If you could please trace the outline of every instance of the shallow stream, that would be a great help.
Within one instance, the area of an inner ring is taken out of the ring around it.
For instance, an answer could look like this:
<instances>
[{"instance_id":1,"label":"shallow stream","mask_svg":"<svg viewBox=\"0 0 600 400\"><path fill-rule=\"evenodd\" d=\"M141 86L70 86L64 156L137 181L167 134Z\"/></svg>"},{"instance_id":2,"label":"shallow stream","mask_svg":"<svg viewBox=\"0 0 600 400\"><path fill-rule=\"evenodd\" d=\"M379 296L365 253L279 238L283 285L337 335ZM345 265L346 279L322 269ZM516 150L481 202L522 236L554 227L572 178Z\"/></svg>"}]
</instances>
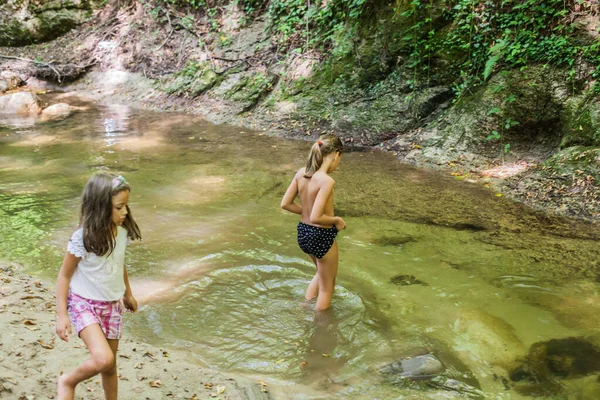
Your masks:
<instances>
[{"instance_id":1,"label":"shallow stream","mask_svg":"<svg viewBox=\"0 0 600 400\"><path fill-rule=\"evenodd\" d=\"M135 292L143 304L139 313L126 319L126 335L161 347L183 349L206 365L228 372L249 374L271 384L273 398L425 399L460 398L520 399L543 394L556 399L600 399L597 363L587 363L585 371L563 371L586 357L579 348L567 346L561 354L548 350L541 362L550 368L532 373L530 347L536 343L573 337L600 345L599 248L600 229L597 225L542 215L504 198L480 184L459 181L446 174L412 168L397 162L392 155L376 151L347 152L336 174L336 208L349 227L338 236L341 260L333 310L318 316L302 299L315 268L295 243L296 216L279 210L280 199L296 169L303 165L310 143L281 139L234 127L213 125L195 116L142 111L120 106L89 105L87 109L62 122L39 125L18 118L0 123L0 258L21 262L29 273L55 280L69 236L77 226L79 195L90 175L101 170L124 175L132 185L130 204L144 241L130 245L126 261ZM428 352L445 363L444 382L402 380L379 372L387 363Z\"/></svg>"}]
</instances>

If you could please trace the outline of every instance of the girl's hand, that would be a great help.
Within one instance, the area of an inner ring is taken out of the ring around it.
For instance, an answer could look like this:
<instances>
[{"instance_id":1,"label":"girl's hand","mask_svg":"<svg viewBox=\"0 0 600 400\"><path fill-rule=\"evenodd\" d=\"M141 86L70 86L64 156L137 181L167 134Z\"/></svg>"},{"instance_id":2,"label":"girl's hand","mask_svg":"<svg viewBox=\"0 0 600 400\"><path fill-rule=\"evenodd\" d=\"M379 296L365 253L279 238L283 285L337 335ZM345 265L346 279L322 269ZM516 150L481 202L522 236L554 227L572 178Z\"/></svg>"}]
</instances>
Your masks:
<instances>
[{"instance_id":1,"label":"girl's hand","mask_svg":"<svg viewBox=\"0 0 600 400\"><path fill-rule=\"evenodd\" d=\"M67 342L69 341L69 340L68 336L72 333L71 324L69 318L66 316L58 316L55 328L56 330L57 335L63 340Z\"/></svg>"},{"instance_id":2,"label":"girl's hand","mask_svg":"<svg viewBox=\"0 0 600 400\"><path fill-rule=\"evenodd\" d=\"M342 218L340 217L336 217L337 220L336 221L335 225L338 231L340 231L346 228L346 224Z\"/></svg>"},{"instance_id":3,"label":"girl's hand","mask_svg":"<svg viewBox=\"0 0 600 400\"><path fill-rule=\"evenodd\" d=\"M138 308L138 304L134 297L131 295L127 296L123 296L123 303L126 309L130 311L135 313L136 312Z\"/></svg>"}]
</instances>

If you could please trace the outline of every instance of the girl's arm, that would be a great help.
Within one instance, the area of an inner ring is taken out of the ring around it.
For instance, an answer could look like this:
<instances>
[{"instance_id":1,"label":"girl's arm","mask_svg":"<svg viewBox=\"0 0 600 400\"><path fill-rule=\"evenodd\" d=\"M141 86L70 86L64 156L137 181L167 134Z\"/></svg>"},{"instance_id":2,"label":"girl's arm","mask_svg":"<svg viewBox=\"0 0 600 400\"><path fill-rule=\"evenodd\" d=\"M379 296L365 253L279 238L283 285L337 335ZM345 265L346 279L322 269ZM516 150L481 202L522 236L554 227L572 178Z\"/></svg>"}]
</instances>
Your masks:
<instances>
[{"instance_id":1,"label":"girl's arm","mask_svg":"<svg viewBox=\"0 0 600 400\"><path fill-rule=\"evenodd\" d=\"M124 280L126 288L125 293L123 299L123 303L126 309L130 311L135 312L137 311L138 305L136 300L133 296L129 282L127 273L126 266L124 266Z\"/></svg>"},{"instance_id":2,"label":"girl's arm","mask_svg":"<svg viewBox=\"0 0 600 400\"><path fill-rule=\"evenodd\" d=\"M67 252L66 254L59 272L56 291L57 305L57 313L56 332L61 339L68 342L68 335L72 333L71 326L67 310L67 300L70 282L70 281L81 258Z\"/></svg>"},{"instance_id":3,"label":"girl's arm","mask_svg":"<svg viewBox=\"0 0 600 400\"><path fill-rule=\"evenodd\" d=\"M345 224L342 219L343 218L329 216L324 214L324 210L328 200L333 191L333 188L335 183L332 178L331 180L329 180L320 188L313 205L310 217L310 222L314 224L323 225L335 225L340 230L345 228Z\"/></svg>"},{"instance_id":4,"label":"girl's arm","mask_svg":"<svg viewBox=\"0 0 600 400\"><path fill-rule=\"evenodd\" d=\"M281 202L281 208L296 214L302 214L302 206L295 203L295 199L298 193L298 185L297 180L298 174L296 174L286 191L286 192Z\"/></svg>"}]
</instances>

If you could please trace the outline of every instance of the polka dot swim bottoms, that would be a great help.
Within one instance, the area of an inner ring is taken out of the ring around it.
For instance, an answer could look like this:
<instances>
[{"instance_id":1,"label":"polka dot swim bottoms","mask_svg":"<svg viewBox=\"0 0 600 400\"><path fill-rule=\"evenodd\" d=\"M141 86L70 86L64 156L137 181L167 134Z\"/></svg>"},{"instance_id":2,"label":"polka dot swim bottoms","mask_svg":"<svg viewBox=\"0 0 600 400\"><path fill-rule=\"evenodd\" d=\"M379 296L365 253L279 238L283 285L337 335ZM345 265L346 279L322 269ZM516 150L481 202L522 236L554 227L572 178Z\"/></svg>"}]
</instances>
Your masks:
<instances>
[{"instance_id":1,"label":"polka dot swim bottoms","mask_svg":"<svg viewBox=\"0 0 600 400\"><path fill-rule=\"evenodd\" d=\"M306 253L314 256L319 259L323 258L331 248L338 232L336 227L326 228L318 227L300 222L297 227L299 247Z\"/></svg>"}]
</instances>

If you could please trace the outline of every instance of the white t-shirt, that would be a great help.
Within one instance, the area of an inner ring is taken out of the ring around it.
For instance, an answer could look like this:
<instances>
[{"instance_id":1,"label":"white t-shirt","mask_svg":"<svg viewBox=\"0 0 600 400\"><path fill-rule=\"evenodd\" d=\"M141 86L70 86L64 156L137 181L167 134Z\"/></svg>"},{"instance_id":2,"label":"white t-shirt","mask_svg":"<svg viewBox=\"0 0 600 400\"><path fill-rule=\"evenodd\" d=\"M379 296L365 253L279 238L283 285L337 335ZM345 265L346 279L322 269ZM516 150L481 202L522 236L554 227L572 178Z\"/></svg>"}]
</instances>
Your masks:
<instances>
[{"instance_id":1,"label":"white t-shirt","mask_svg":"<svg viewBox=\"0 0 600 400\"><path fill-rule=\"evenodd\" d=\"M125 294L124 270L125 252L128 241L127 232L125 228L118 226L115 247L113 251L110 255L100 256L86 251L83 241L83 229L81 228L74 232L67 246L67 251L77 257L81 258L73 275L70 284L70 288L71 292L80 296L91 300L114 301L119 300Z\"/></svg>"}]
</instances>

